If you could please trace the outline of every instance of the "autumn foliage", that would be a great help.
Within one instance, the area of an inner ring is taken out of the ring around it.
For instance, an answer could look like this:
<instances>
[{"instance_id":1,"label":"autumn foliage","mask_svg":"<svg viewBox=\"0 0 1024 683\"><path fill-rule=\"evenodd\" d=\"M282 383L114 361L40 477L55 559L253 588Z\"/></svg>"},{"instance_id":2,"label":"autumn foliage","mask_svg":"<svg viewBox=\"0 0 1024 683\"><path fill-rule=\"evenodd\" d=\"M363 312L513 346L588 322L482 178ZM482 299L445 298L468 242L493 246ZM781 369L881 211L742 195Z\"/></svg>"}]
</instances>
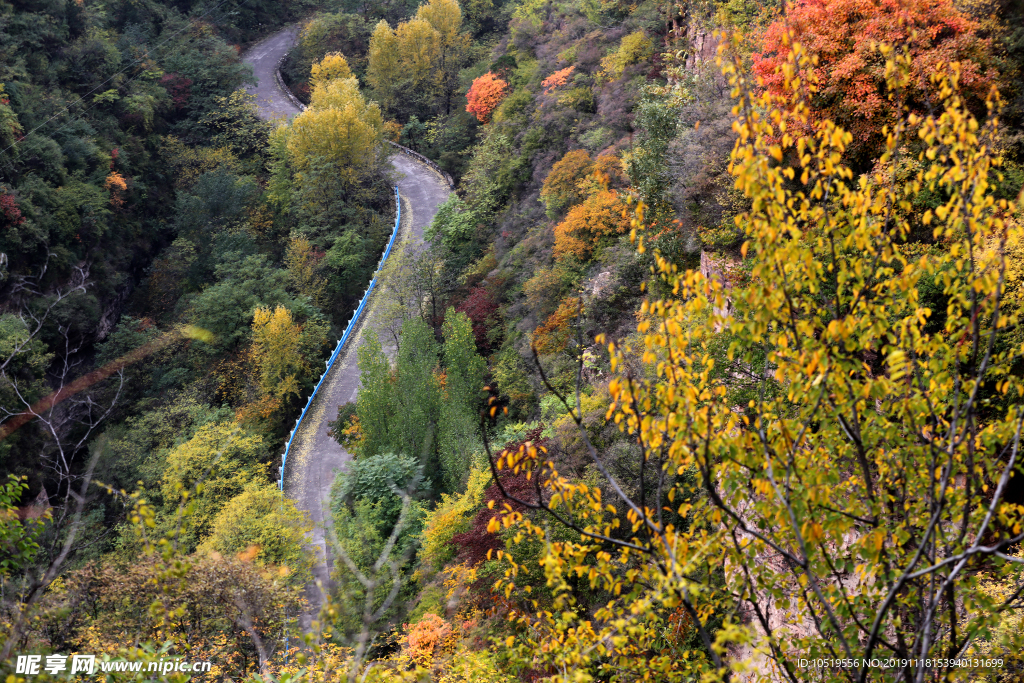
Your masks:
<instances>
[{"instance_id":1,"label":"autumn foliage","mask_svg":"<svg viewBox=\"0 0 1024 683\"><path fill-rule=\"evenodd\" d=\"M556 211L579 201L583 196L577 185L590 173L593 167L593 161L585 149L570 150L560 160L555 163L545 179L539 195L549 211Z\"/></svg>"},{"instance_id":2,"label":"autumn foliage","mask_svg":"<svg viewBox=\"0 0 1024 683\"><path fill-rule=\"evenodd\" d=\"M285 128L286 144L293 166L303 179L319 171L323 160L336 164L339 176L334 178L353 184L375 167L382 139L383 120L378 104L367 101L360 91L355 77L320 80L312 92L310 107L294 118L289 130ZM343 65L344 59L327 56L318 66L322 76L344 73L347 64Z\"/></svg>"},{"instance_id":3,"label":"autumn foliage","mask_svg":"<svg viewBox=\"0 0 1024 683\"><path fill-rule=\"evenodd\" d=\"M477 286L472 289L466 299L456 307L457 312L465 312L472 322L475 341L479 349L489 349L489 343L487 336L489 325L495 324L494 317L498 311L498 304L485 286Z\"/></svg>"},{"instance_id":4,"label":"autumn foliage","mask_svg":"<svg viewBox=\"0 0 1024 683\"><path fill-rule=\"evenodd\" d=\"M1016 250L1022 238L1018 204L997 197L996 179L1008 163L997 154L1002 131L994 114L979 122L960 93L961 64L937 65L929 81L937 106L925 117L898 105L901 93L916 86L920 65L892 45L878 48L897 110L874 174L859 174L841 160L856 136L820 114L831 81L818 84L813 71L822 65L795 42L787 54L781 92L750 92L743 59L735 52L723 68L733 90L735 144L727 171L749 206L734 219L746 234L741 249L747 278L728 284L651 249L664 294L643 301L634 335L608 345L610 408L602 415L636 443L637 494L626 494L620 483L625 461L613 450L588 449L602 476L597 483L570 473L561 453L533 445L497 456L496 468L534 475L547 516L507 509L490 527L504 529L506 578L494 584L508 599L534 588L533 548L543 547L545 594L510 616L518 632L508 640L523 661L559 672L587 671L588 680L807 680L802 662L842 650L856 662L889 658L1020 652L1024 636L1006 614L1020 607L1019 543L1024 542L1024 509L1006 486L1018 464L1024 414L1020 339L1007 334L1020 324ZM815 673L815 681L874 680L867 663ZM587 435L587 396L579 394L566 424ZM919 663L886 680L940 679ZM698 638L708 646L677 651L668 645ZM977 672L953 672L947 680L978 680ZM603 597L586 605L581 584ZM986 104L993 114L1001 104L994 92ZM736 658L730 641L751 654ZM638 237L641 254L651 244ZM575 680L558 673L550 681Z\"/></svg>"},{"instance_id":5,"label":"autumn foliage","mask_svg":"<svg viewBox=\"0 0 1024 683\"><path fill-rule=\"evenodd\" d=\"M444 619L434 613L427 613L420 622L410 626L406 639L409 652L414 659L421 663L428 663L433 657L435 650L443 646L452 633L452 628Z\"/></svg>"},{"instance_id":6,"label":"autumn foliage","mask_svg":"<svg viewBox=\"0 0 1024 683\"><path fill-rule=\"evenodd\" d=\"M466 110L476 116L478 120L485 123L489 121L492 114L507 93L508 83L493 73L489 72L474 80L470 89L467 94L468 103Z\"/></svg>"},{"instance_id":7,"label":"autumn foliage","mask_svg":"<svg viewBox=\"0 0 1024 683\"><path fill-rule=\"evenodd\" d=\"M193 83L191 79L176 73L167 73L161 77L160 82L170 97L173 105L176 110L181 110L187 108L191 95L191 87Z\"/></svg>"},{"instance_id":8,"label":"autumn foliage","mask_svg":"<svg viewBox=\"0 0 1024 683\"><path fill-rule=\"evenodd\" d=\"M498 473L503 487L492 483L483 494L483 501L495 501L496 505L492 508L485 505L477 511L467 531L454 536L451 541L458 549L458 562L473 566L485 560L502 547L502 538L487 529L492 525L492 520L499 519L505 506L514 511L523 511L527 507L502 495L502 489L513 498L524 501L535 501L534 482L527 475L527 471L514 472L506 470ZM530 430L519 440L505 445L506 448L514 451L528 442L540 446L549 443L543 436L543 425Z\"/></svg>"},{"instance_id":9,"label":"autumn foliage","mask_svg":"<svg viewBox=\"0 0 1024 683\"><path fill-rule=\"evenodd\" d=\"M542 81L542 86L546 94L549 94L560 86L565 85L569 78L575 70L575 65L556 71Z\"/></svg>"},{"instance_id":10,"label":"autumn foliage","mask_svg":"<svg viewBox=\"0 0 1024 683\"><path fill-rule=\"evenodd\" d=\"M572 324L580 315L582 311L580 298L576 297L569 297L561 302L555 312L546 319L544 323L535 330L533 340L533 346L539 354L551 354L561 352L567 347L572 335Z\"/></svg>"},{"instance_id":11,"label":"autumn foliage","mask_svg":"<svg viewBox=\"0 0 1024 683\"><path fill-rule=\"evenodd\" d=\"M314 63L311 67L310 86L314 89L325 86L332 80L353 78L353 74L347 60L340 52L327 53L322 60Z\"/></svg>"},{"instance_id":12,"label":"autumn foliage","mask_svg":"<svg viewBox=\"0 0 1024 683\"><path fill-rule=\"evenodd\" d=\"M994 72L986 66L992 41L979 35L979 24L958 10L951 0L800 0L787 9L787 15L770 26L763 36L761 54L754 54L754 72L773 94L781 94L785 78L780 68L788 55L788 45L797 42L817 59L812 68L820 89L813 103L815 112L822 120L831 119L852 133L854 141L848 152L852 158L881 148L884 139L883 126L895 124L899 115L892 99L901 95L887 93L885 76L886 60L874 47L880 43L903 46L910 54L911 74L903 94L911 111L924 114L935 97L929 78L941 65L956 62L960 64L959 89L968 100L980 106L994 81Z\"/></svg>"},{"instance_id":13,"label":"autumn foliage","mask_svg":"<svg viewBox=\"0 0 1024 683\"><path fill-rule=\"evenodd\" d=\"M9 225L18 226L24 222L24 218L13 194L0 194L0 214Z\"/></svg>"},{"instance_id":14,"label":"autumn foliage","mask_svg":"<svg viewBox=\"0 0 1024 683\"><path fill-rule=\"evenodd\" d=\"M572 256L582 260L587 260L592 256L595 249L604 238L625 233L630 225L630 219L623 214L627 208L615 190L601 190L592 195L582 203L570 209L565 219L554 228L555 241L553 253L557 261Z\"/></svg>"},{"instance_id":15,"label":"autumn foliage","mask_svg":"<svg viewBox=\"0 0 1024 683\"><path fill-rule=\"evenodd\" d=\"M116 171L112 171L107 177L104 184L104 188L110 193L110 203L113 208L121 208L124 203L124 194L127 189L127 183L124 177Z\"/></svg>"},{"instance_id":16,"label":"autumn foliage","mask_svg":"<svg viewBox=\"0 0 1024 683\"><path fill-rule=\"evenodd\" d=\"M260 383L265 394L280 399L285 399L291 394L297 395L300 389L299 378L305 369L305 360L301 353L301 326L295 323L289 310L279 304L273 312L268 308L259 308L255 311L252 325L253 333L253 357L259 367Z\"/></svg>"}]
</instances>

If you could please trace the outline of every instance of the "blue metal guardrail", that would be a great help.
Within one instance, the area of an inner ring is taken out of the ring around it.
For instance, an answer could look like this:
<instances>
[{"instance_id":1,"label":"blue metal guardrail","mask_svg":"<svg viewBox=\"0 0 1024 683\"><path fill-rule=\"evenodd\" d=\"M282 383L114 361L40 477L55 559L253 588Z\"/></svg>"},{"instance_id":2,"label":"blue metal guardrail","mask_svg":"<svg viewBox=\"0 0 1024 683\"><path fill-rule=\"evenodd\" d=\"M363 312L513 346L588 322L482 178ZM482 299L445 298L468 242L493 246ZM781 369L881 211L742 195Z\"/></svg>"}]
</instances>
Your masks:
<instances>
[{"instance_id":1,"label":"blue metal guardrail","mask_svg":"<svg viewBox=\"0 0 1024 683\"><path fill-rule=\"evenodd\" d=\"M390 254L400 228L401 216L401 202L397 186L395 190L396 204L396 221L392 234L378 265L377 270L337 345L326 363L326 368L318 382L290 433L282 459L282 464L279 469L279 487L283 492L284 475L288 455L297 431L325 379L330 372L337 358L353 332L375 287L379 272Z\"/></svg>"}]
</instances>

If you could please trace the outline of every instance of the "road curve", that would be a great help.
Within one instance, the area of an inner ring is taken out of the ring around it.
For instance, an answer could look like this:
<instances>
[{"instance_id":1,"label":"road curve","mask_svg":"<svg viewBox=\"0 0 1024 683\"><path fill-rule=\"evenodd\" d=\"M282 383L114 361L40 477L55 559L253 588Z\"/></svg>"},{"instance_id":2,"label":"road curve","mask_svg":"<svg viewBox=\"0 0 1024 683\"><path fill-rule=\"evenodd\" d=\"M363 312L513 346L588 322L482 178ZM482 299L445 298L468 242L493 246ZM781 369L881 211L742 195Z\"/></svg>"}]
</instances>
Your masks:
<instances>
[{"instance_id":1,"label":"road curve","mask_svg":"<svg viewBox=\"0 0 1024 683\"><path fill-rule=\"evenodd\" d=\"M268 120L289 119L300 111L289 95L279 87L276 74L279 66L287 52L296 44L299 28L296 24L274 33L253 46L243 56L243 61L252 66L258 84L247 88L248 92L256 96L256 101L261 117Z\"/></svg>"},{"instance_id":2,"label":"road curve","mask_svg":"<svg viewBox=\"0 0 1024 683\"><path fill-rule=\"evenodd\" d=\"M296 501L298 508L307 512L315 525L310 542L319 552L313 576L326 588L329 584L330 572L333 566L333 552L326 540L331 522L329 494L335 475L352 457L328 433L328 421L337 418L337 406L355 400L359 385L357 350L367 335L378 333L376 300L371 299L364 311L361 326L340 354L297 432L290 452L285 474L284 493ZM402 203L402 222L395 249L402 249L422 243L423 232L451 191L438 173L421 162L402 154L396 154L392 161L398 179L397 184ZM259 83L248 91L255 94L261 117L269 120L290 118L301 111L283 90L275 73L283 57L296 42L298 29L293 26L279 31L254 46L243 56L243 60L252 65ZM320 593L311 587L307 593L314 615L321 600Z\"/></svg>"}]
</instances>

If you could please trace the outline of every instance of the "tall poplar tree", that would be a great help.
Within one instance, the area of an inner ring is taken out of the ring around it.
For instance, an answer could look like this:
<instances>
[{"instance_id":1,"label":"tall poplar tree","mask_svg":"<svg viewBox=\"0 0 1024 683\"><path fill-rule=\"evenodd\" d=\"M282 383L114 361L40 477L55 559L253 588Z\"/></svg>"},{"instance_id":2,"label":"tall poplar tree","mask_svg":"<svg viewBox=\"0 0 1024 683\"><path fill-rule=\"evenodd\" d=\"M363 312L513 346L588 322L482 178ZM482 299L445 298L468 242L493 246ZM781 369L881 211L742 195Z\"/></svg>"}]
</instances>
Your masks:
<instances>
[{"instance_id":1,"label":"tall poplar tree","mask_svg":"<svg viewBox=\"0 0 1024 683\"><path fill-rule=\"evenodd\" d=\"M445 395L440 414L439 447L445 487L450 491L458 491L468 474L473 453L480 452L479 425L478 411L486 372L486 362L477 352L471 321L467 315L448 308L443 329L443 358L445 366Z\"/></svg>"}]
</instances>

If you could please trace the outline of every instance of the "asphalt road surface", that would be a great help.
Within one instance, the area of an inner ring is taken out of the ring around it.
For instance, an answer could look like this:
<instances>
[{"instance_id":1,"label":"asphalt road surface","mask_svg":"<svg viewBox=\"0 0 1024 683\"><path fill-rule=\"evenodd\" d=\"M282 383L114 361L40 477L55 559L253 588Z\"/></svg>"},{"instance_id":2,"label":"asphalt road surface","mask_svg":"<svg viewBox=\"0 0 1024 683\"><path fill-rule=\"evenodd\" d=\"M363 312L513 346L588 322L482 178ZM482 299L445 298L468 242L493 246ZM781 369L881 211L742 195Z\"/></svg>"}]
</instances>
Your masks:
<instances>
[{"instance_id":1,"label":"asphalt road surface","mask_svg":"<svg viewBox=\"0 0 1024 683\"><path fill-rule=\"evenodd\" d=\"M377 334L375 310L379 301L375 295L364 311L361 326L339 356L306 415L291 448L285 474L285 494L296 501L299 509L308 512L315 526L310 542L318 551L318 562L314 569L315 578L325 587L329 586L330 573L334 563L334 553L327 541L330 537L329 493L337 471L344 468L351 457L328 433L328 421L337 418L337 406L354 400L358 391L357 349L368 334ZM402 223L394 250L421 244L424 228L430 224L439 207L449 196L449 186L437 173L424 164L402 154L395 154L392 162L398 178L397 184L402 203ZM281 59L295 43L298 29L290 26L274 34L251 48L242 58L252 65L259 83L248 91L256 95L260 114L266 120L289 118L301 111L282 90L274 76ZM307 592L312 614L316 613L321 600L320 592L312 585Z\"/></svg>"},{"instance_id":2,"label":"asphalt road surface","mask_svg":"<svg viewBox=\"0 0 1024 683\"><path fill-rule=\"evenodd\" d=\"M264 118L270 120L292 117L300 111L286 93L281 90L275 78L275 72L287 52L295 45L299 28L295 26L290 26L266 38L248 50L242 59L252 66L258 85L247 88L248 92L256 95L260 114Z\"/></svg>"}]
</instances>

